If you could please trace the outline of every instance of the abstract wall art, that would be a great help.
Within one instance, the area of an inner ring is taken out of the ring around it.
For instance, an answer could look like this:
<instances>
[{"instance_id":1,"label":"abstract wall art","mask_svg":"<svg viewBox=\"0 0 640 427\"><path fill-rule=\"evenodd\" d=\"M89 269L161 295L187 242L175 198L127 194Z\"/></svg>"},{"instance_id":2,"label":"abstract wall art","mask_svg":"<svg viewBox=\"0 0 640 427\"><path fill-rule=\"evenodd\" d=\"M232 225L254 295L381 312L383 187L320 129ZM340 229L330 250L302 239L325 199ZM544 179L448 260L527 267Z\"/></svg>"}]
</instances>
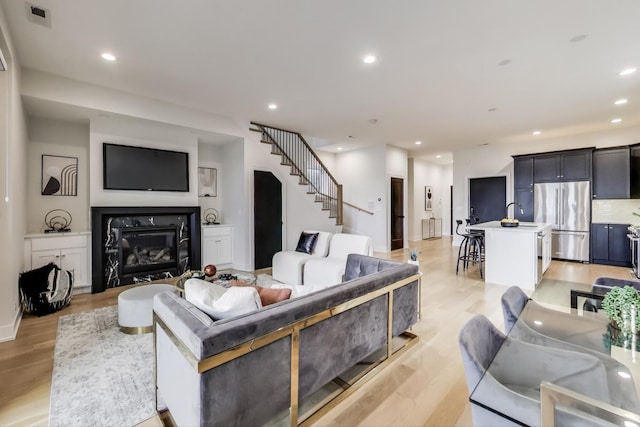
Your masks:
<instances>
[{"instance_id":1,"label":"abstract wall art","mask_svg":"<svg viewBox=\"0 0 640 427\"><path fill-rule=\"evenodd\" d=\"M66 196L77 196L77 184L78 158L74 157L70 157L47 155L42 154L42 168L41 191L41 195Z\"/></svg>"},{"instance_id":2,"label":"abstract wall art","mask_svg":"<svg viewBox=\"0 0 640 427\"><path fill-rule=\"evenodd\" d=\"M217 169L213 168L198 167L198 197L217 197Z\"/></svg>"},{"instance_id":3,"label":"abstract wall art","mask_svg":"<svg viewBox=\"0 0 640 427\"><path fill-rule=\"evenodd\" d=\"M434 201L433 196L433 190L431 186L425 186L425 211L432 211L433 209L433 205Z\"/></svg>"}]
</instances>

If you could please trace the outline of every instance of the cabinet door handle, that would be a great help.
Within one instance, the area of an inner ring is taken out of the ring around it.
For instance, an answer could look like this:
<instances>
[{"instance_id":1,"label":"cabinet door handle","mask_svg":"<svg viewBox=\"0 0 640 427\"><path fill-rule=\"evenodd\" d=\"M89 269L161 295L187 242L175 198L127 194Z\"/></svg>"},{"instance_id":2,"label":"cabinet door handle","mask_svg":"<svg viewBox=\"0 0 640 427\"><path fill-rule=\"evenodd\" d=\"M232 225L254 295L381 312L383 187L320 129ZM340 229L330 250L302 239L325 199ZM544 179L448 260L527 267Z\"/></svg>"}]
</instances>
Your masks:
<instances>
[{"instance_id":1,"label":"cabinet door handle","mask_svg":"<svg viewBox=\"0 0 640 427\"><path fill-rule=\"evenodd\" d=\"M60 258L60 255L56 255L55 258Z\"/></svg>"},{"instance_id":2,"label":"cabinet door handle","mask_svg":"<svg viewBox=\"0 0 640 427\"><path fill-rule=\"evenodd\" d=\"M66 257L66 254L62 254L62 257Z\"/></svg>"}]
</instances>

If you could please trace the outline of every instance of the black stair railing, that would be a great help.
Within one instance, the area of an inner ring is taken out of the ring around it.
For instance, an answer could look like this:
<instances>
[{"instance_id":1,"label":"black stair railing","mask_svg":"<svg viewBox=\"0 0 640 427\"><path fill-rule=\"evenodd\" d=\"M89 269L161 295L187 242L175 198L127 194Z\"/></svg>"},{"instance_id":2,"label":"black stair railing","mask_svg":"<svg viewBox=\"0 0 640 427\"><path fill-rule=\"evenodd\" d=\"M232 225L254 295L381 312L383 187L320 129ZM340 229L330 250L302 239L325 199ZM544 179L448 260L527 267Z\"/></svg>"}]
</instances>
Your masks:
<instances>
[{"instance_id":1,"label":"black stair railing","mask_svg":"<svg viewBox=\"0 0 640 427\"><path fill-rule=\"evenodd\" d=\"M343 204L342 193L342 187L335 179L305 140L300 133L251 122L255 128L249 129L261 133L261 142L271 144L271 154L281 156L281 164L290 167L290 174L299 177L299 184L307 186L307 193L315 195L315 201L322 204L322 209L329 211L329 217L336 219L336 225L342 225L342 208Z\"/></svg>"}]
</instances>

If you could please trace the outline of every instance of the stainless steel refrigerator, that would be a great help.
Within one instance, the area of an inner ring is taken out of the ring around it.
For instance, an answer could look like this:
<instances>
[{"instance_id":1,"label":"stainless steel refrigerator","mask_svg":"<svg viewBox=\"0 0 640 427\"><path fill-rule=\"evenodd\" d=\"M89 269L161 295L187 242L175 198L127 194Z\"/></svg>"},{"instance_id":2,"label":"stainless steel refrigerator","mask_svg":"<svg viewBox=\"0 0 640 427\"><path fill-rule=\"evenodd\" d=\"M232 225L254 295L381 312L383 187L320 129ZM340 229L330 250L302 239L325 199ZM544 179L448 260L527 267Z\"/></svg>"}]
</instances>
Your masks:
<instances>
[{"instance_id":1,"label":"stainless steel refrigerator","mask_svg":"<svg viewBox=\"0 0 640 427\"><path fill-rule=\"evenodd\" d=\"M547 183L534 185L534 222L552 223L552 258L582 261L589 262L589 244L590 210L591 203L590 184L587 180L577 182Z\"/></svg>"}]
</instances>

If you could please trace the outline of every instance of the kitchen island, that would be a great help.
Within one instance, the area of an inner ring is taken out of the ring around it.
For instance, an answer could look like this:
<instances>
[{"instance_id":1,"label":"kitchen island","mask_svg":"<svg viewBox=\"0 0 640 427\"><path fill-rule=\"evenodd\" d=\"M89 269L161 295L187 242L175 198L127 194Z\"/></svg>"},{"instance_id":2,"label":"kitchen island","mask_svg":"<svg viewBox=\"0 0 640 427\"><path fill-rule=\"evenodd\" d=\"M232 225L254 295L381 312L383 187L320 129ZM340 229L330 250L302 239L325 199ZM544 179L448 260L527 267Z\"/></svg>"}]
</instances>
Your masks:
<instances>
[{"instance_id":1,"label":"kitchen island","mask_svg":"<svg viewBox=\"0 0 640 427\"><path fill-rule=\"evenodd\" d=\"M508 286L516 285L525 290L534 290L548 267L551 259L551 230L552 224L542 223L520 222L518 227L502 227L500 221L493 221L469 226L469 230L484 232L485 257L484 261L485 271L485 282Z\"/></svg>"}]
</instances>

